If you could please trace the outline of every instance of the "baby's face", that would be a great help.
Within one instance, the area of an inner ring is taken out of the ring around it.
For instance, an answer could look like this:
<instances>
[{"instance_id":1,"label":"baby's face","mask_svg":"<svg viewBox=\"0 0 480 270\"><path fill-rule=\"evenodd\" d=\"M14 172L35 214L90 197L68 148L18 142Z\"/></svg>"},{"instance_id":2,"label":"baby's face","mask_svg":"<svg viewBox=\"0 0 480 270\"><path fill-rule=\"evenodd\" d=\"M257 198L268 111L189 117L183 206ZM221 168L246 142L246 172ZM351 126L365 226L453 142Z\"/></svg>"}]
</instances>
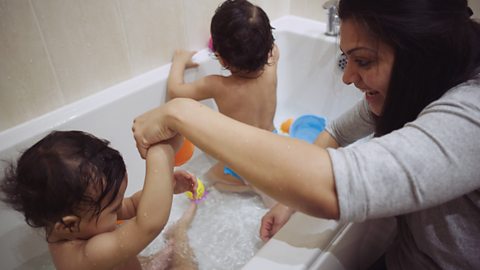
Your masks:
<instances>
[{"instance_id":1,"label":"baby's face","mask_svg":"<svg viewBox=\"0 0 480 270\"><path fill-rule=\"evenodd\" d=\"M103 210L98 218L89 216L82 217L82 221L80 225L80 232L83 239L88 239L96 235L101 233L110 232L116 229L117 221L117 213L121 208L128 181L128 177L126 173L118 193L114 201Z\"/></svg>"}]
</instances>

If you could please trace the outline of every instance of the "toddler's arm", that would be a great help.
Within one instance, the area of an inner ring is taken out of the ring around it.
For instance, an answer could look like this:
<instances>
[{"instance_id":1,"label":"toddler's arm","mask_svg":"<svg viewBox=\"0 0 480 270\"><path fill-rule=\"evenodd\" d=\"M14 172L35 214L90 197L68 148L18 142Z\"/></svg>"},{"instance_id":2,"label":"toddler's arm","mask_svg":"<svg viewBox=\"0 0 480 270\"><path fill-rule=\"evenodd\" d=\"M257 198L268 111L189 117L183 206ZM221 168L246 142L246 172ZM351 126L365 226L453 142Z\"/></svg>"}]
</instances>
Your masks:
<instances>
[{"instance_id":1,"label":"toddler's arm","mask_svg":"<svg viewBox=\"0 0 480 270\"><path fill-rule=\"evenodd\" d=\"M174 172L173 178L174 194L178 194L183 193L189 191L195 194L196 190L196 177L192 174L184 170L179 170ZM137 209L142 193L142 189L133 195L124 199L122 203L122 206L117 215L118 220L125 220L130 219L136 216Z\"/></svg>"},{"instance_id":2,"label":"toddler's arm","mask_svg":"<svg viewBox=\"0 0 480 270\"><path fill-rule=\"evenodd\" d=\"M122 225L114 231L102 233L88 240L85 246L84 256L84 260L88 262L87 266L81 268L109 269L119 265L125 262L135 256L147 246L161 231L167 223L171 207L173 192L173 163L174 149L169 144L157 144L148 149L146 161L146 173L144 187L139 198L136 216Z\"/></svg>"},{"instance_id":3,"label":"toddler's arm","mask_svg":"<svg viewBox=\"0 0 480 270\"><path fill-rule=\"evenodd\" d=\"M126 220L132 218L137 215L136 214L136 210L138 206L141 197L142 191L141 189L140 191L138 191L133 195L124 199L122 202L122 206L117 215L118 220Z\"/></svg>"},{"instance_id":4,"label":"toddler's arm","mask_svg":"<svg viewBox=\"0 0 480 270\"><path fill-rule=\"evenodd\" d=\"M197 100L201 100L213 97L209 92L208 81L207 77L202 78L191 83L184 83L184 72L186 68L197 67L199 64L194 63L191 58L195 53L194 51L176 50L174 54L170 71L167 82L167 86L168 98L171 99L179 97L183 97L190 98Z\"/></svg>"}]
</instances>

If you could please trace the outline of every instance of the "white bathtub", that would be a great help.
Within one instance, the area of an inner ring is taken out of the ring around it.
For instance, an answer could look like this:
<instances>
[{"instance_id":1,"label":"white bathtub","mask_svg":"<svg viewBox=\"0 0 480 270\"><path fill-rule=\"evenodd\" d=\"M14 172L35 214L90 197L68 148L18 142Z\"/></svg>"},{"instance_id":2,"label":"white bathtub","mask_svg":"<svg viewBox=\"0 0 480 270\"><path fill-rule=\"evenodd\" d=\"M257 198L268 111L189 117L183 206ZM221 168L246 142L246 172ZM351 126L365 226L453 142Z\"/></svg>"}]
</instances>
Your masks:
<instances>
[{"instance_id":1,"label":"white bathtub","mask_svg":"<svg viewBox=\"0 0 480 270\"><path fill-rule=\"evenodd\" d=\"M393 220L381 220L358 224L339 224L334 221L313 218L300 214L295 214L276 236L263 246L257 235L260 218L266 210L260 207L260 201L255 196L219 195L212 191L213 196L232 196L249 207L246 214L254 218L239 228L253 240L243 249L248 249L241 265L230 264L219 267L212 266L204 267L203 261L208 261L207 255L217 259L227 254L202 254L199 260L202 269L318 269L361 269L370 263L384 250L385 244L390 238L393 227ZM0 133L0 160L15 160L20 152L54 129L66 130L71 129L83 130L112 141L112 146L121 152L125 160L130 178L127 195L143 187L144 161L139 158L130 130L133 118L145 111L162 104L165 98L165 87L169 64L114 86L96 94ZM341 84L341 72L337 68L336 61L339 51L335 38L324 36L325 24L290 16L274 21L276 41L281 53L278 75L279 80L277 113L275 123L278 129L282 121L304 114L316 114L324 116L327 120L335 118L360 98L360 92ZM51 265L43 233L27 227L21 215L7 208L2 203L0 210L0 269L36 269ZM187 72L187 79L191 80L207 74L224 72L205 49L194 57L202 64L198 69ZM183 166L200 176L214 161L197 149L192 160ZM208 216L210 212L202 212L200 207L190 233L193 247L200 231L195 231L196 224L213 218ZM174 221L179 215L186 199L180 196L175 199L170 221ZM212 237L199 247L204 250L221 244L212 241L218 238ZM215 108L212 100L203 102Z\"/></svg>"}]
</instances>

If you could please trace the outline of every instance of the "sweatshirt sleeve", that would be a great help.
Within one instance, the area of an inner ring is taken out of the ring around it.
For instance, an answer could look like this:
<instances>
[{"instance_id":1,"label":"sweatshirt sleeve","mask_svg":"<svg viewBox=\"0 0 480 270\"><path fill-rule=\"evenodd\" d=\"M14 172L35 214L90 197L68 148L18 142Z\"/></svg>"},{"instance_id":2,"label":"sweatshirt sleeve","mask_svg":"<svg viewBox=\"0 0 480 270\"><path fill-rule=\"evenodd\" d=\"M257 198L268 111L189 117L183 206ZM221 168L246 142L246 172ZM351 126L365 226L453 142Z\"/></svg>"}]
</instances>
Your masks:
<instances>
[{"instance_id":1,"label":"sweatshirt sleeve","mask_svg":"<svg viewBox=\"0 0 480 270\"><path fill-rule=\"evenodd\" d=\"M340 146L345 146L350 144L373 133L374 131L374 123L373 116L369 110L368 104L364 98L356 104L356 105L329 124L326 129L327 132L332 135L332 136Z\"/></svg>"},{"instance_id":2,"label":"sweatshirt sleeve","mask_svg":"<svg viewBox=\"0 0 480 270\"><path fill-rule=\"evenodd\" d=\"M393 216L420 210L441 204L480 188L480 172L477 168L480 155L480 85L474 87L466 86L451 90L440 99L426 107L415 121L408 123L402 128L381 137L343 148L328 150L332 162L340 209L340 221L362 221L367 219Z\"/></svg>"}]
</instances>

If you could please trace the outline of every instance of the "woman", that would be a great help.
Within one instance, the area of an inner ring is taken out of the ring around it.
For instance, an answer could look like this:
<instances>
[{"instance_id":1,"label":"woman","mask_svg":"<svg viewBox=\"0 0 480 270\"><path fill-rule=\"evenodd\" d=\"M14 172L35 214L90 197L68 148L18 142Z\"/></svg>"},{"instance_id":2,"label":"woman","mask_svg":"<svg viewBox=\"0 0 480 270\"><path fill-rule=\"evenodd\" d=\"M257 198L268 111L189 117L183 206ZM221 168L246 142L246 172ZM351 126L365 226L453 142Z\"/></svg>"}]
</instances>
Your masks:
<instances>
[{"instance_id":1,"label":"woman","mask_svg":"<svg viewBox=\"0 0 480 270\"><path fill-rule=\"evenodd\" d=\"M465 0L405 0L401 1L359 0L340 0L339 15L342 21L340 47L349 60L342 78L346 84L353 84L365 94L364 100L330 125L317 139L316 146L294 139L274 135L227 118L189 99L176 99L137 118L132 129L142 157L149 145L181 133L206 152L231 165L233 169L249 179L250 183L285 205L274 208L263 220L261 236L267 239L287 220L293 209L313 216L357 222L375 218L397 216L398 235L384 257L387 269L480 269L478 250L480 239L480 172L476 168L480 155L480 25L470 18L472 13ZM374 133L374 138L367 142L348 146L352 142Z\"/></svg>"}]
</instances>

